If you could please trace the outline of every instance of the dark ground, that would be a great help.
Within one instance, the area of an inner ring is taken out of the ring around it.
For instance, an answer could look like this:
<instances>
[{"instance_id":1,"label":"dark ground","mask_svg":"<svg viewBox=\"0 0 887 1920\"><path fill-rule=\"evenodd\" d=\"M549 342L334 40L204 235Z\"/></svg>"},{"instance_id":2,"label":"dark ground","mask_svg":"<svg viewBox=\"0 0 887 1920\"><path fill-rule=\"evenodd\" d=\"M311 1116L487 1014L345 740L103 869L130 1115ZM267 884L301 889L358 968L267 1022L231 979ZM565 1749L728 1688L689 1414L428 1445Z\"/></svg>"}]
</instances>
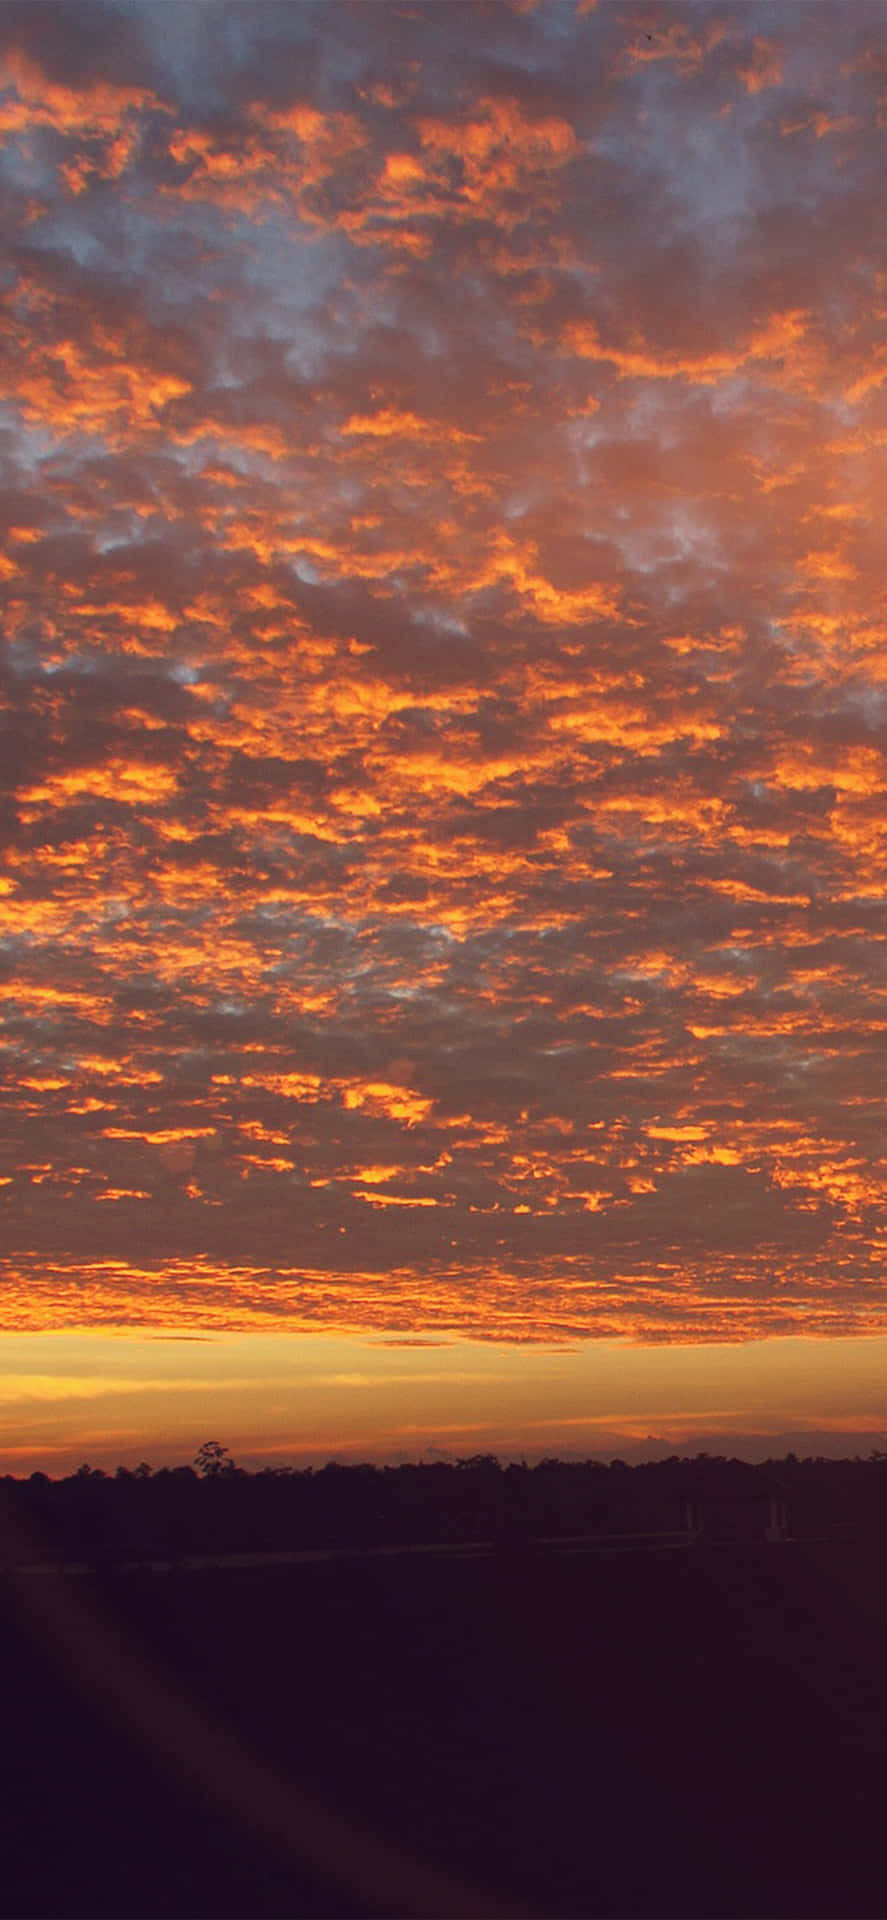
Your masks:
<instances>
[{"instance_id":1,"label":"dark ground","mask_svg":"<svg viewBox=\"0 0 887 1920\"><path fill-rule=\"evenodd\" d=\"M504 1545L486 1557L357 1557L304 1566L200 1571L6 1575L0 1597L0 1679L3 1713L0 1913L13 1917L220 1920L236 1916L484 1916L756 1916L857 1919L887 1912L884 1831L887 1742L887 1555L873 1540L565 1555L540 1546Z\"/></svg>"}]
</instances>

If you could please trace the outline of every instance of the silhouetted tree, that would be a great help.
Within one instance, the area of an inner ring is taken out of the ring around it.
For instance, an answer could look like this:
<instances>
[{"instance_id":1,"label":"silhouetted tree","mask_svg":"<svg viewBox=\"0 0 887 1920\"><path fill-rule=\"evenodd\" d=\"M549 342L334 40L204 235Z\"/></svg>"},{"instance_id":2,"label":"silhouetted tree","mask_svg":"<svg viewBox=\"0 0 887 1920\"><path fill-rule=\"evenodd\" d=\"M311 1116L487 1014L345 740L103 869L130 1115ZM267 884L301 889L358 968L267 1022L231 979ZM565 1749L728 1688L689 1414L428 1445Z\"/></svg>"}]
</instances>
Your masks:
<instances>
[{"instance_id":1,"label":"silhouetted tree","mask_svg":"<svg viewBox=\"0 0 887 1920\"><path fill-rule=\"evenodd\" d=\"M229 1449L215 1440L209 1440L201 1445L194 1458L194 1463L202 1477L215 1477L223 1473L234 1472L234 1464L229 1455Z\"/></svg>"}]
</instances>

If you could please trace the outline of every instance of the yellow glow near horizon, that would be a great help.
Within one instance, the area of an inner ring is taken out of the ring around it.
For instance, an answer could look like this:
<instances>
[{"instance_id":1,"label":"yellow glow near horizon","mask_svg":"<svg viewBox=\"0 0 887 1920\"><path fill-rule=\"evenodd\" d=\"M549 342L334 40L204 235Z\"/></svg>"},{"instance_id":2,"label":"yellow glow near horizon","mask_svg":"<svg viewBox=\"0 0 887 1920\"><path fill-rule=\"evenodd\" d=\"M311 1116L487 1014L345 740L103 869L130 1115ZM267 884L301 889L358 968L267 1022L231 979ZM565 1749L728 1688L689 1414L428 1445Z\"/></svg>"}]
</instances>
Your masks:
<instances>
[{"instance_id":1,"label":"yellow glow near horizon","mask_svg":"<svg viewBox=\"0 0 887 1920\"><path fill-rule=\"evenodd\" d=\"M69 1471L84 1459L105 1469L147 1458L155 1466L189 1461L204 1438L217 1437L244 1465L321 1463L329 1457L379 1460L490 1451L508 1458L556 1453L642 1457L651 1452L737 1451L746 1457L787 1450L856 1452L862 1435L873 1446L887 1433L884 1388L887 1336L837 1341L794 1338L703 1347L640 1347L617 1341L584 1343L574 1349L491 1346L473 1341L385 1343L336 1335L220 1334L203 1338L121 1331L7 1335L0 1379L0 1467L7 1472Z\"/></svg>"}]
</instances>

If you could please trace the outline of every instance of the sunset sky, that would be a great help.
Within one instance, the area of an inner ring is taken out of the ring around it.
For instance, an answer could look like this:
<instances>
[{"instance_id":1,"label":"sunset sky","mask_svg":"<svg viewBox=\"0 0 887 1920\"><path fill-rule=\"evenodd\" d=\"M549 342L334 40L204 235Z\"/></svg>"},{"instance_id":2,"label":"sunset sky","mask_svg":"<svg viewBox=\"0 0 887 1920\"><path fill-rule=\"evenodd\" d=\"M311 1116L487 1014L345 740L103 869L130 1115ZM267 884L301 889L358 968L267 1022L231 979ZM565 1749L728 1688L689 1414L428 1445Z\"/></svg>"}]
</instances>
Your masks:
<instances>
[{"instance_id":1,"label":"sunset sky","mask_svg":"<svg viewBox=\"0 0 887 1920\"><path fill-rule=\"evenodd\" d=\"M812 1433L842 1451L887 1428L887 1144L884 1131L887 1016L887 468L887 8L879 4L627 4L606 0L44 4L0 7L3 652L0 667L1 1469L187 1458L211 1433L249 1461L457 1452L593 1452Z\"/></svg>"}]
</instances>

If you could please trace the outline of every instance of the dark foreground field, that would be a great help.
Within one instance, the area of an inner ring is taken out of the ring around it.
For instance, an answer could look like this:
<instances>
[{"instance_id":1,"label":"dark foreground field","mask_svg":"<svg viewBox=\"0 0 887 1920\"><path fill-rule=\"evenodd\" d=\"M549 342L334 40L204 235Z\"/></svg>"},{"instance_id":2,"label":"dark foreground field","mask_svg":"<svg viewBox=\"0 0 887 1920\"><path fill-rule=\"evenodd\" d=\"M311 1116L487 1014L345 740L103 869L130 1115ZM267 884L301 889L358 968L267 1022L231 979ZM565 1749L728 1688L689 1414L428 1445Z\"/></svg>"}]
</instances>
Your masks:
<instances>
[{"instance_id":1,"label":"dark foreground field","mask_svg":"<svg viewBox=\"0 0 887 1920\"><path fill-rule=\"evenodd\" d=\"M566 1555L541 1547L506 1545L485 1557L421 1556L339 1559L308 1566L71 1576L47 1572L6 1576L0 1603L3 1709L2 1912L10 1916L157 1916L515 1915L568 1916L881 1916L885 1913L884 1812L887 1777L887 1564L877 1545L808 1542Z\"/></svg>"}]
</instances>

